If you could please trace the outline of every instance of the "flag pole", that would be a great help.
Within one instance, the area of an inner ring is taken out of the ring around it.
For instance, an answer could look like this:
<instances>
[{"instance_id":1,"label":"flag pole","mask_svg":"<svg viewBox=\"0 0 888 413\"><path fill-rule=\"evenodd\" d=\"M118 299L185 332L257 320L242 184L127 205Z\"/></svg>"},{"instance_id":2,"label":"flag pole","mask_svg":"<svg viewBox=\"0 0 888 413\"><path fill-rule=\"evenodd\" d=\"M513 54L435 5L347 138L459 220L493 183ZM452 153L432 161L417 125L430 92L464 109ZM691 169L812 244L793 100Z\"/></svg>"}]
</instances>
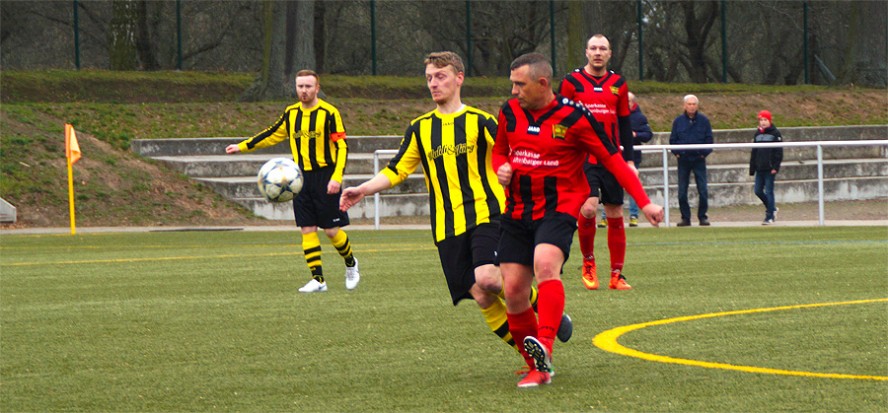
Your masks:
<instances>
[{"instance_id":1,"label":"flag pole","mask_svg":"<svg viewBox=\"0 0 888 413\"><path fill-rule=\"evenodd\" d=\"M73 176L73 172L72 163L70 157L66 157L67 161L68 185L69 210L70 216L70 221L71 235L76 235L76 223L75 214L74 195Z\"/></svg>"}]
</instances>

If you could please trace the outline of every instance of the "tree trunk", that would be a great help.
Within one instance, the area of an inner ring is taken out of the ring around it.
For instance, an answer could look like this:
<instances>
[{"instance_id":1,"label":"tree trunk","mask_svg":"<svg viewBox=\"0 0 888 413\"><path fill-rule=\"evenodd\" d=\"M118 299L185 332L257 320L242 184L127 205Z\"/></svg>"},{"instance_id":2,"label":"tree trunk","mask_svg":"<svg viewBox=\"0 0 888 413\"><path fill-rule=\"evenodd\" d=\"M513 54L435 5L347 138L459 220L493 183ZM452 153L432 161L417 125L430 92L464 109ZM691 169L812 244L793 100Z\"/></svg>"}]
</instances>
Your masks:
<instances>
[{"instance_id":1,"label":"tree trunk","mask_svg":"<svg viewBox=\"0 0 888 413\"><path fill-rule=\"evenodd\" d=\"M115 0L112 4L112 10L113 16L110 23L110 29L108 33L109 39L108 43L109 47L109 58L111 70L118 70L122 71L131 70L135 70L137 65L135 39L135 5L132 1L126 0Z\"/></svg>"},{"instance_id":2,"label":"tree trunk","mask_svg":"<svg viewBox=\"0 0 888 413\"><path fill-rule=\"evenodd\" d=\"M306 0L296 2L296 22L295 27L288 28L288 36L295 36L294 49L294 58L293 65L294 73L299 70L306 69L317 70L314 39L315 7L315 0Z\"/></svg>"},{"instance_id":3,"label":"tree trunk","mask_svg":"<svg viewBox=\"0 0 888 413\"><path fill-rule=\"evenodd\" d=\"M240 100L245 101L254 101L279 99L287 96L286 88L287 80L284 71L285 50L286 12L285 14L286 3L282 3L272 0L264 0L263 5L263 56L262 67L259 75L252 85L241 95Z\"/></svg>"},{"instance_id":4,"label":"tree trunk","mask_svg":"<svg viewBox=\"0 0 888 413\"><path fill-rule=\"evenodd\" d=\"M138 0L136 7L136 26L137 28L135 41L135 45L142 70L158 70L160 66L155 53L154 48L155 43L151 38L151 33L149 29L149 20L147 2L146 0Z\"/></svg>"}]
</instances>

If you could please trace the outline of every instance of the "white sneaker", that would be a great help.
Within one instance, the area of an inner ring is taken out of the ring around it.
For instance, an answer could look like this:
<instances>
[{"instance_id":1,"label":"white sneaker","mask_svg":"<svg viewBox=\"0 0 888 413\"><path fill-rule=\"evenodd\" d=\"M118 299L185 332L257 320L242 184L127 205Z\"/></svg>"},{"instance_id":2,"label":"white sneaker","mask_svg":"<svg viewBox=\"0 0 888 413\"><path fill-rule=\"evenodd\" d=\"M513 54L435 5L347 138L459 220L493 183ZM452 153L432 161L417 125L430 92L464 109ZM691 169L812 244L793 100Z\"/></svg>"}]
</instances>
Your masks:
<instances>
[{"instance_id":1,"label":"white sneaker","mask_svg":"<svg viewBox=\"0 0 888 413\"><path fill-rule=\"evenodd\" d=\"M347 290L352 290L356 288L360 280L360 275L358 265L358 261L355 257L355 265L352 267L346 267L345 272L345 283Z\"/></svg>"},{"instance_id":2,"label":"white sneaker","mask_svg":"<svg viewBox=\"0 0 888 413\"><path fill-rule=\"evenodd\" d=\"M326 292L327 290L327 286L325 282L320 282L315 279L311 279L306 285L298 289L298 291L303 293Z\"/></svg>"}]
</instances>

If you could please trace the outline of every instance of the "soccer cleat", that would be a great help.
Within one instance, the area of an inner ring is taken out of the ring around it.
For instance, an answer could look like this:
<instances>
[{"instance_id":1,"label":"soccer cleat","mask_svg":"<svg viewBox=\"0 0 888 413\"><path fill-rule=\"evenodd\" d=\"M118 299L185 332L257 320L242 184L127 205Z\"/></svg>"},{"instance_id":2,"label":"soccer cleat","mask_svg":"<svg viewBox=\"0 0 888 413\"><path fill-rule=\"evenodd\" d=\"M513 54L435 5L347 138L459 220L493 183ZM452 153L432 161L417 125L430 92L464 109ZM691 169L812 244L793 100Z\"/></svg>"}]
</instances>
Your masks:
<instances>
[{"instance_id":1,"label":"soccer cleat","mask_svg":"<svg viewBox=\"0 0 888 413\"><path fill-rule=\"evenodd\" d=\"M360 280L360 275L358 265L358 261L355 257L355 265L352 267L346 267L345 272L345 283L347 290L352 290L356 288Z\"/></svg>"},{"instance_id":2,"label":"soccer cleat","mask_svg":"<svg viewBox=\"0 0 888 413\"><path fill-rule=\"evenodd\" d=\"M611 273L611 278L609 288L616 290L630 290L633 288L626 282L626 278L622 274L620 270L616 270Z\"/></svg>"},{"instance_id":3,"label":"soccer cleat","mask_svg":"<svg viewBox=\"0 0 888 413\"><path fill-rule=\"evenodd\" d=\"M600 220L597 225L598 228L606 228L607 226L607 220L603 218L603 219Z\"/></svg>"},{"instance_id":4,"label":"soccer cleat","mask_svg":"<svg viewBox=\"0 0 888 413\"><path fill-rule=\"evenodd\" d=\"M630 216L629 221L629 226L632 227L637 227L638 225L638 217L636 216Z\"/></svg>"},{"instance_id":5,"label":"soccer cleat","mask_svg":"<svg viewBox=\"0 0 888 413\"><path fill-rule=\"evenodd\" d=\"M551 384L551 374L547 372L541 372L537 370L532 370L528 373L518 382L517 387L520 388L536 388L544 384Z\"/></svg>"},{"instance_id":6,"label":"soccer cleat","mask_svg":"<svg viewBox=\"0 0 888 413\"><path fill-rule=\"evenodd\" d=\"M583 261L582 280L585 287L589 290L597 290L599 286L597 275L597 267L596 262L592 259L584 259Z\"/></svg>"},{"instance_id":7,"label":"soccer cleat","mask_svg":"<svg viewBox=\"0 0 888 413\"><path fill-rule=\"evenodd\" d=\"M526 352L534 361L536 367L536 371L544 372L548 374L552 371L552 361L550 352L538 338L531 336L527 336L524 340L524 347Z\"/></svg>"},{"instance_id":8,"label":"soccer cleat","mask_svg":"<svg viewBox=\"0 0 888 413\"><path fill-rule=\"evenodd\" d=\"M531 371L534 371L528 366L526 365L521 368L520 369L515 371L515 375L522 379L526 377ZM554 377L555 373L554 369L551 365L549 375L550 377Z\"/></svg>"},{"instance_id":9,"label":"soccer cleat","mask_svg":"<svg viewBox=\"0 0 888 413\"><path fill-rule=\"evenodd\" d=\"M299 292L306 293L324 292L327 291L327 286L325 282L320 282L315 279L311 279L306 285L298 289Z\"/></svg>"},{"instance_id":10,"label":"soccer cleat","mask_svg":"<svg viewBox=\"0 0 888 413\"><path fill-rule=\"evenodd\" d=\"M571 338L573 331L573 326L571 318L567 314L563 314L561 320L559 327L557 331L556 336L560 342L567 342Z\"/></svg>"}]
</instances>

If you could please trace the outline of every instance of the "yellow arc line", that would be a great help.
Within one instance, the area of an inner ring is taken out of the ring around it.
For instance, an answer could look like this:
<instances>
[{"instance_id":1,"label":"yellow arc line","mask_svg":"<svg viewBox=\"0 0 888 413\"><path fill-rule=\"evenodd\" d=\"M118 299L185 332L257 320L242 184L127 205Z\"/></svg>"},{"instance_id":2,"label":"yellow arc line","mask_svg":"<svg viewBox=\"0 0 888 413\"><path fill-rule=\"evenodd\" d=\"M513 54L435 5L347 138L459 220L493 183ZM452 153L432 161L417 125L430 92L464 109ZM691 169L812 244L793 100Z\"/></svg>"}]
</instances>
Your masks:
<instances>
[{"instance_id":1,"label":"yellow arc line","mask_svg":"<svg viewBox=\"0 0 888 413\"><path fill-rule=\"evenodd\" d=\"M861 375L832 373L821 373L804 371L786 370L712 362L678 358L642 352L619 344L618 339L623 335L630 332L653 326L710 318L788 310L832 306L888 302L888 298L876 299L796 305L754 309L720 312L678 317L618 327L603 332L593 337L593 344L597 347L609 352L650 361L717 369L724 369L752 373L786 375L794 376L824 378L888 381L888 376Z\"/></svg>"}]
</instances>

